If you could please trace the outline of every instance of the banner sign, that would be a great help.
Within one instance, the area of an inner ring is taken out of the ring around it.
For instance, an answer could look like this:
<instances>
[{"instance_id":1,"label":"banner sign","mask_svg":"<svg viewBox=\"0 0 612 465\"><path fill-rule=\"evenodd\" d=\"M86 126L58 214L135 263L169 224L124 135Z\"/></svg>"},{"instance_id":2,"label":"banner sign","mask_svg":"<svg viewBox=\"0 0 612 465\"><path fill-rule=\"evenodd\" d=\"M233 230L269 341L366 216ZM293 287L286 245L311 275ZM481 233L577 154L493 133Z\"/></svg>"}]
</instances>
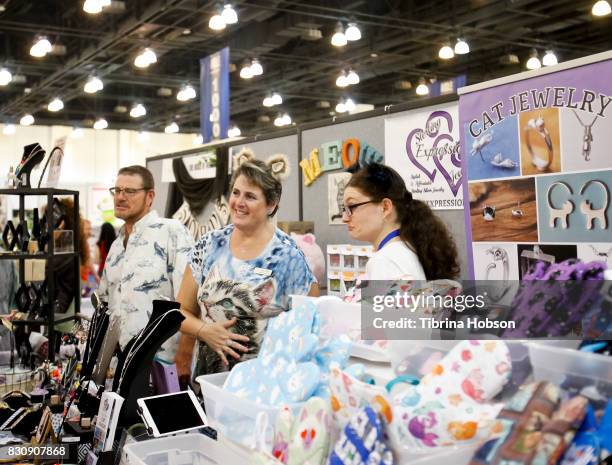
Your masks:
<instances>
[{"instance_id":1,"label":"banner sign","mask_svg":"<svg viewBox=\"0 0 612 465\"><path fill-rule=\"evenodd\" d=\"M213 140L226 138L230 119L230 111L229 104L230 100L229 79L229 47L222 48L222 50L200 60L200 109L201 131L204 144Z\"/></svg>"},{"instance_id":2,"label":"banner sign","mask_svg":"<svg viewBox=\"0 0 612 465\"><path fill-rule=\"evenodd\" d=\"M413 194L414 198L424 201L433 209L463 209L463 201L461 163L459 142L458 105L455 103L420 109L387 118L385 122L385 163L394 168L403 178L409 191Z\"/></svg>"},{"instance_id":3,"label":"banner sign","mask_svg":"<svg viewBox=\"0 0 612 465\"><path fill-rule=\"evenodd\" d=\"M459 104L463 173L467 180L464 195L470 199L470 209L465 208L468 245L473 241L471 274L479 279L521 278L526 260L536 260L539 253L551 263L558 263L561 258L577 258L590 261L594 250L606 252L611 238L612 203L610 194L612 187L612 80L612 54L576 60L574 68L566 62L558 72L525 73L527 78L469 92L469 88L461 95Z\"/></svg>"}]
</instances>

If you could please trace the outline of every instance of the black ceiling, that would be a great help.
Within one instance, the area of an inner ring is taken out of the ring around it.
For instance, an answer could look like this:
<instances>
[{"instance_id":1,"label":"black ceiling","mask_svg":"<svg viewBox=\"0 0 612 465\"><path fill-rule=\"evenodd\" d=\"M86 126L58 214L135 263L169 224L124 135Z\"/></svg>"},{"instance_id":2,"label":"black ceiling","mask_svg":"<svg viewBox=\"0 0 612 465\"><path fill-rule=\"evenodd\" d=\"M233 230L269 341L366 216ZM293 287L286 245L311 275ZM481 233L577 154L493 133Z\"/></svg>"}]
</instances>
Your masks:
<instances>
[{"instance_id":1,"label":"black ceiling","mask_svg":"<svg viewBox=\"0 0 612 465\"><path fill-rule=\"evenodd\" d=\"M562 61L612 49L612 24L610 17L596 18L589 13L594 0L433 0L429 1L371 0L322 1L232 0L240 21L218 33L208 28L208 21L219 2L196 0L124 0L124 12L89 15L82 10L83 0L0 0L0 66L7 66L12 73L25 76L25 82L14 82L0 89L0 122L16 122L23 113L32 112L38 124L90 125L95 117L105 116L111 128L142 128L158 131L175 118L183 131L196 132L199 124L199 101L177 102L176 93L186 81L198 87L199 59L229 44L232 63L239 68L231 73L231 120L247 135L273 130L272 122L280 110L288 112L297 124L329 117L339 99L348 95L358 102L382 106L417 99L414 89L420 77L443 79L465 73L470 84L521 71L532 47L541 54L551 48ZM329 41L338 20L358 22L363 38L338 50ZM53 43L66 46L66 54L35 59L28 54L36 34L46 34ZM444 62L436 56L441 44L460 35L468 40L472 52ZM238 77L242 61L256 56L264 66L264 74L247 81ZM157 51L158 62L144 71L133 66L134 57L146 45ZM362 82L343 91L334 83L342 68L354 67ZM136 101L145 104L148 114L138 121L114 110L118 105L130 108ZM83 84L93 72L104 80L104 90L92 95L83 93ZM282 107L264 108L261 103L268 91L279 91L284 100ZM56 95L63 99L66 108L58 113L47 112L46 105ZM502 57L514 53L521 61L517 64L506 64ZM308 34L309 29L321 30L322 38L314 41ZM160 86L172 89L172 96L158 96Z\"/></svg>"}]
</instances>

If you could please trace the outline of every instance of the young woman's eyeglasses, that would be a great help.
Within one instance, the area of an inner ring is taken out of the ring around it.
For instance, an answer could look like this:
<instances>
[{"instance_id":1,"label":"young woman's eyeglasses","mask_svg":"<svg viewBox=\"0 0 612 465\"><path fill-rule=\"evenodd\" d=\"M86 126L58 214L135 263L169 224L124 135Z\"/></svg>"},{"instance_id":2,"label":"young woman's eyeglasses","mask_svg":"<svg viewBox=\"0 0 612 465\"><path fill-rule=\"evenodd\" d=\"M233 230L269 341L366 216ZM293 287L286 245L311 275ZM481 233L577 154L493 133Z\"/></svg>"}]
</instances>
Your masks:
<instances>
[{"instance_id":1,"label":"young woman's eyeglasses","mask_svg":"<svg viewBox=\"0 0 612 465\"><path fill-rule=\"evenodd\" d=\"M354 214L354 211L357 207L371 203L375 203L375 201L373 200L368 200L370 201L366 201L350 205L343 205L342 208L342 214L347 216L350 217Z\"/></svg>"},{"instance_id":2,"label":"young woman's eyeglasses","mask_svg":"<svg viewBox=\"0 0 612 465\"><path fill-rule=\"evenodd\" d=\"M109 189L110 194L113 196L118 196L122 194L122 193L127 197L131 197L135 195L140 191L146 191L150 189L146 188L140 188L136 189L132 188L124 188L114 187Z\"/></svg>"}]
</instances>

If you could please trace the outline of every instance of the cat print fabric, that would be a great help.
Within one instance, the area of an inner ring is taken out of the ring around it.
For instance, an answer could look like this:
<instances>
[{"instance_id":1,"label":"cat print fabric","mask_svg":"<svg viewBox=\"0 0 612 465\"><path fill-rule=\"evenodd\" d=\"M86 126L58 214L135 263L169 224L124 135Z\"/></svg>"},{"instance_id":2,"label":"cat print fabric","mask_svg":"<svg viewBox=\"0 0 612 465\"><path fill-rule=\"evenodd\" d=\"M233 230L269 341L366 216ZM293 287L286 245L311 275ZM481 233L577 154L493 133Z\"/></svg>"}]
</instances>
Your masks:
<instances>
[{"instance_id":1,"label":"cat print fabric","mask_svg":"<svg viewBox=\"0 0 612 465\"><path fill-rule=\"evenodd\" d=\"M235 316L238 320L232 331L246 335L250 338L248 354L242 356L241 361L252 359L258 354L269 318L275 316L289 308L291 294L306 295L316 281L308 266L302 251L288 235L277 228L273 237L260 256L251 260L241 260L233 257L229 244L234 226L230 224L223 229L212 231L201 238L192 250L189 260L193 276L198 286L198 302L203 320L207 322L216 322L229 320ZM237 362L230 360L230 366L224 366L217 354L213 352L204 344L200 344L194 376L229 370Z\"/></svg>"}]
</instances>

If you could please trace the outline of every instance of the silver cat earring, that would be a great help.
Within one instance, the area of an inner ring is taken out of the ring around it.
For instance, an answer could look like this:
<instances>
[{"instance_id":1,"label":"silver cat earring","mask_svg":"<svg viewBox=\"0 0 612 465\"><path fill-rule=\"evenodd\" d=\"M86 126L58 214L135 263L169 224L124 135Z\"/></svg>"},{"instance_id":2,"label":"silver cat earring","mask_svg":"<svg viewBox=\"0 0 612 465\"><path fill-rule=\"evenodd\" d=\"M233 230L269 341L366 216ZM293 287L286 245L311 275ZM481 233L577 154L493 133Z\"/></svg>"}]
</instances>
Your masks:
<instances>
[{"instance_id":1,"label":"silver cat earring","mask_svg":"<svg viewBox=\"0 0 612 465\"><path fill-rule=\"evenodd\" d=\"M546 171L552 163L553 159L553 146L549 131L546 129L544 118L540 116L536 119L530 119L524 129L524 138L527 149L531 157L532 164L540 171ZM547 158L545 159L536 154L532 146L530 136L531 132L535 132L538 136L542 138L546 146L547 152Z\"/></svg>"},{"instance_id":2,"label":"silver cat earring","mask_svg":"<svg viewBox=\"0 0 612 465\"><path fill-rule=\"evenodd\" d=\"M599 219L600 229L607 229L607 222L606 211L609 205L609 199L610 197L607 185L601 181L597 180L589 180L584 184L580 190L581 196L583 193L590 184L599 184L605 193L605 205L600 209L593 209L590 200L583 200L580 205L580 211L585 215L586 223L586 229L590 230L593 229L593 224L595 219Z\"/></svg>"},{"instance_id":3,"label":"silver cat earring","mask_svg":"<svg viewBox=\"0 0 612 465\"><path fill-rule=\"evenodd\" d=\"M517 217L523 217L524 213L522 209L520 207L520 202L517 202L517 207L516 209L512 209L512 216Z\"/></svg>"},{"instance_id":4,"label":"silver cat earring","mask_svg":"<svg viewBox=\"0 0 612 465\"><path fill-rule=\"evenodd\" d=\"M485 221L493 221L495 217L496 206L489 206L485 205L482 211L482 214Z\"/></svg>"},{"instance_id":5,"label":"silver cat earring","mask_svg":"<svg viewBox=\"0 0 612 465\"><path fill-rule=\"evenodd\" d=\"M574 204L569 199L564 202L562 208L558 209L553 206L551 198L551 192L556 185L560 185L566 188L570 195L573 195L571 187L566 183L562 181L556 181L549 186L547 193L547 201L550 212L549 227L554 229L556 220L559 219L563 229L568 229L568 216L574 211Z\"/></svg>"}]
</instances>

